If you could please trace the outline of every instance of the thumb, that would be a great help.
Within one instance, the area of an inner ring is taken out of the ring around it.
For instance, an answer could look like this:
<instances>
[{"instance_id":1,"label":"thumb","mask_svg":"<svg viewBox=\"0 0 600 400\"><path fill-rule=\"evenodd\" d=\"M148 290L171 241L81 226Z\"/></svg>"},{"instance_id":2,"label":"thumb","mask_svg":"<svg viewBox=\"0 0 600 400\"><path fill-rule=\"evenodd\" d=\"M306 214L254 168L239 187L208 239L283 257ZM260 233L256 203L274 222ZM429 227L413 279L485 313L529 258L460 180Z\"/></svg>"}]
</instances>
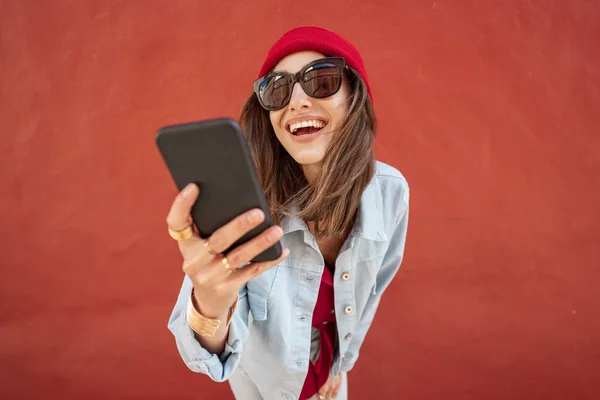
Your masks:
<instances>
[{"instance_id":1,"label":"thumb","mask_svg":"<svg viewBox=\"0 0 600 400\"><path fill-rule=\"evenodd\" d=\"M330 382L328 381L320 388L318 392L318 396L319 400L326 400L329 387L328 383Z\"/></svg>"}]
</instances>

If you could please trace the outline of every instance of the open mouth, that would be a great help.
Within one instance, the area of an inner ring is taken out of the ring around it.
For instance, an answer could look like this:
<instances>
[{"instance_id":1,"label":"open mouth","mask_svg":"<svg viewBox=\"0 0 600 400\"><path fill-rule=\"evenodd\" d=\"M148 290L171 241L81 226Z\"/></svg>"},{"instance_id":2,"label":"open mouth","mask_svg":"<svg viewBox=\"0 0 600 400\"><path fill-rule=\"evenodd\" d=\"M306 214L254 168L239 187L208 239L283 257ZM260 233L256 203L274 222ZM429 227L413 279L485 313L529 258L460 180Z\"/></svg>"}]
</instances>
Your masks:
<instances>
[{"instance_id":1,"label":"open mouth","mask_svg":"<svg viewBox=\"0 0 600 400\"><path fill-rule=\"evenodd\" d=\"M292 135L299 136L313 134L321 130L325 127L327 123L322 120L316 119L314 120L310 120L298 122L291 123L287 125L287 129Z\"/></svg>"}]
</instances>

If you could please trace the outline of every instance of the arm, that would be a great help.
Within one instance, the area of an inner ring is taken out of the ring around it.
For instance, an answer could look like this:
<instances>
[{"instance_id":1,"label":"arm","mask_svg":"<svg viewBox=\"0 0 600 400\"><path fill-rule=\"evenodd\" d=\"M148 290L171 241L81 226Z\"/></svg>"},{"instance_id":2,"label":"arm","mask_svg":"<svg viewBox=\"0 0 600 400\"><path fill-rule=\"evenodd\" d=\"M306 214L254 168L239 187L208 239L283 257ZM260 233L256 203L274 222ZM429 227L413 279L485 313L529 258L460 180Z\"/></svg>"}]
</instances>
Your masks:
<instances>
[{"instance_id":1,"label":"arm","mask_svg":"<svg viewBox=\"0 0 600 400\"><path fill-rule=\"evenodd\" d=\"M187 367L192 371L206 374L215 381L220 382L227 381L239 363L243 349L243 344L248 336L248 319L249 309L245 285L240 290L238 308L227 330L224 323L217 333L214 338L202 338L202 343L199 342L197 336L187 323L186 314L188 301L192 287L191 280L186 275L176 304L169 320L168 327L175 337L178 350Z\"/></svg>"},{"instance_id":2,"label":"arm","mask_svg":"<svg viewBox=\"0 0 600 400\"><path fill-rule=\"evenodd\" d=\"M383 293L388 287L399 268L403 258L405 246L408 223L409 188L406 187L401 204L401 208L396 226L391 237L389 247L384 257L382 265L377 276L377 294L370 297L363 313L357 329L342 360L341 371L346 372L350 371L358 358L360 348L371 325Z\"/></svg>"}]
</instances>

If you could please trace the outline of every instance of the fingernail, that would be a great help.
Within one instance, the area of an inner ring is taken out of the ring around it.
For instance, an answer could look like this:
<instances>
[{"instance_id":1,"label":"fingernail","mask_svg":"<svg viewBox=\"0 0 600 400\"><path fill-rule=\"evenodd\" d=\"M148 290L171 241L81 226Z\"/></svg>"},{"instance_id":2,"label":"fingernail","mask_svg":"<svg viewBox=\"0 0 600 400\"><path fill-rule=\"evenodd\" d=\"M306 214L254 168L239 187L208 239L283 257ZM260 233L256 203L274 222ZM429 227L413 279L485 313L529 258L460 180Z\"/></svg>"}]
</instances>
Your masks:
<instances>
[{"instance_id":1,"label":"fingernail","mask_svg":"<svg viewBox=\"0 0 600 400\"><path fill-rule=\"evenodd\" d=\"M263 216L263 212L260 210L253 210L248 217L248 221L251 223L255 223L261 220Z\"/></svg>"},{"instance_id":2,"label":"fingernail","mask_svg":"<svg viewBox=\"0 0 600 400\"><path fill-rule=\"evenodd\" d=\"M183 192L183 196L186 197L190 195L194 191L195 187L195 185L193 184L189 184L184 188Z\"/></svg>"},{"instance_id":3,"label":"fingernail","mask_svg":"<svg viewBox=\"0 0 600 400\"><path fill-rule=\"evenodd\" d=\"M280 227L275 227L277 228L273 228L267 237L270 240L274 240L278 239L281 235L282 232Z\"/></svg>"},{"instance_id":4,"label":"fingernail","mask_svg":"<svg viewBox=\"0 0 600 400\"><path fill-rule=\"evenodd\" d=\"M284 248L282 252L282 257L286 257L289 256L290 252L291 251L287 248Z\"/></svg>"}]
</instances>

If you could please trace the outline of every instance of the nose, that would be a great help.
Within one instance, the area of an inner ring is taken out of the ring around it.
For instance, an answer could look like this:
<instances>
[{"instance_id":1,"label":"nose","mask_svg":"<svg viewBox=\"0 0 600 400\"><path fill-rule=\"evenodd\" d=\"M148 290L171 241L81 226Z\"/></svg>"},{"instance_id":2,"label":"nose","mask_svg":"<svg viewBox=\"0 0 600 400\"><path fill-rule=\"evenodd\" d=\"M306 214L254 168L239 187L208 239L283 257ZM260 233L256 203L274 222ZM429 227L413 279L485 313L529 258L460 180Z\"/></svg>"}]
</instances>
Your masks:
<instances>
[{"instance_id":1,"label":"nose","mask_svg":"<svg viewBox=\"0 0 600 400\"><path fill-rule=\"evenodd\" d=\"M303 109L310 108L312 105L311 99L304 91L300 84L296 82L292 90L292 93L289 104L289 109L297 111Z\"/></svg>"}]
</instances>

